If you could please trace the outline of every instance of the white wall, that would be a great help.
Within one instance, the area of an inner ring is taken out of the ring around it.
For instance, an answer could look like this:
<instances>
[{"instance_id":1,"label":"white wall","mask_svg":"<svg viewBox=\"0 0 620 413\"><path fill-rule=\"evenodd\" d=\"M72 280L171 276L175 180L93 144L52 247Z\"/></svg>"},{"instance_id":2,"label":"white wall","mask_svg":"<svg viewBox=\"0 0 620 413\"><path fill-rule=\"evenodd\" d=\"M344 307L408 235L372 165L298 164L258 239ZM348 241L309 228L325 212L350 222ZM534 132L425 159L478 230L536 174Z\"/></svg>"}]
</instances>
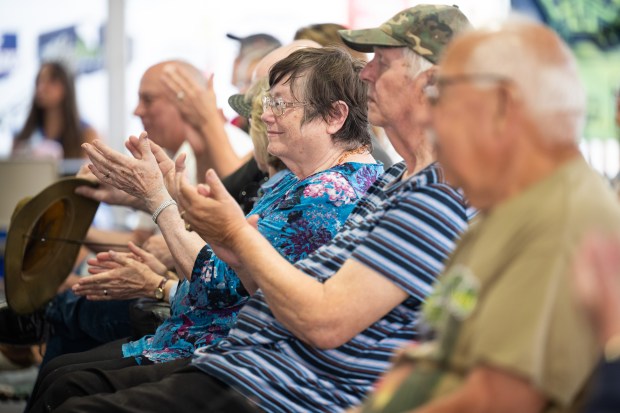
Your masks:
<instances>
[{"instance_id":1,"label":"white wall","mask_svg":"<svg viewBox=\"0 0 620 413\"><path fill-rule=\"evenodd\" d=\"M96 40L98 27L106 22L107 17L106 10L107 0L90 0L86 2L73 0L22 0L18 1L0 0L0 33L14 32L18 34L18 51L11 75L0 80L0 157L7 154L11 145L12 133L20 129L34 93L34 81L39 65L37 47L38 36L42 33L78 24L82 35L90 41ZM107 110L105 103L107 91L107 79L104 72L98 72L94 74L80 77L77 81L78 101L83 117L101 129L107 120ZM14 63L3 61L5 65Z\"/></svg>"}]
</instances>

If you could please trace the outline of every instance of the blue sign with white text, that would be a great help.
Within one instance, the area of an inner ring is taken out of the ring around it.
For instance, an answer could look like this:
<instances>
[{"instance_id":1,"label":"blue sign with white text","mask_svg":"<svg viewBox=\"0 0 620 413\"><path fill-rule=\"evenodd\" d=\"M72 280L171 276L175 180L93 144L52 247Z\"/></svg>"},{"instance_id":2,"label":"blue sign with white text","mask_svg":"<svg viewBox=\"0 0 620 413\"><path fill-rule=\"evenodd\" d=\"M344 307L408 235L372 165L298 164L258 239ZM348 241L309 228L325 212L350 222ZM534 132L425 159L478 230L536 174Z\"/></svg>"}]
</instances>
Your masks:
<instances>
[{"instance_id":1,"label":"blue sign with white text","mask_svg":"<svg viewBox=\"0 0 620 413\"><path fill-rule=\"evenodd\" d=\"M9 76L11 72L15 67L17 59L17 34L13 33L3 33L1 38L0 47L0 79Z\"/></svg>"}]
</instances>

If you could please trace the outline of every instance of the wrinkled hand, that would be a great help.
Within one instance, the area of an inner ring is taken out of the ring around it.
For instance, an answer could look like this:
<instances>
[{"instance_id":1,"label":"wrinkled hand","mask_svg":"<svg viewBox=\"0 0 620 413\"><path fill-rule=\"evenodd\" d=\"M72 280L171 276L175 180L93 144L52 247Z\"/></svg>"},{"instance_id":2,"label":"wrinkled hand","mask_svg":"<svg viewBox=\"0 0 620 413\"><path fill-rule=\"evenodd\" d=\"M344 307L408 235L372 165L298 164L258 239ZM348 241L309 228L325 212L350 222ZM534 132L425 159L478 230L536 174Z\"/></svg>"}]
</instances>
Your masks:
<instances>
[{"instance_id":1,"label":"wrinkled hand","mask_svg":"<svg viewBox=\"0 0 620 413\"><path fill-rule=\"evenodd\" d=\"M142 209L146 208L141 200L113 187L113 186L100 182L97 178L91 171L87 163L85 163L80 168L80 169L76 175L77 178L85 179L99 184L97 187L83 186L76 188L75 193L82 196L101 202L107 203L111 205L118 205L131 207L137 209Z\"/></svg>"},{"instance_id":2,"label":"wrinkled hand","mask_svg":"<svg viewBox=\"0 0 620 413\"><path fill-rule=\"evenodd\" d=\"M175 262L173 257L163 236L161 235L155 235L150 237L143 243L142 248L149 253L153 255L155 259L156 259L165 265L167 269L173 269L175 266Z\"/></svg>"},{"instance_id":3,"label":"wrinkled hand","mask_svg":"<svg viewBox=\"0 0 620 413\"><path fill-rule=\"evenodd\" d=\"M155 290L161 281L161 276L154 272L145 264L129 257L127 254L120 254L110 250L109 255L111 259L117 266L113 269L83 278L76 284L72 288L76 295L85 296L87 299L96 301L117 300L124 300L142 297L152 297Z\"/></svg>"},{"instance_id":4,"label":"wrinkled hand","mask_svg":"<svg viewBox=\"0 0 620 413\"><path fill-rule=\"evenodd\" d=\"M166 94L171 102L177 107L185 121L196 131L200 131L203 126L210 122L223 122L222 117L217 107L216 96L213 85L213 74L209 77L205 87L200 84L198 80L181 67L177 65L168 65L163 69L162 79L166 87ZM188 141L196 153L202 153L205 149L206 145L199 135L188 134Z\"/></svg>"},{"instance_id":5,"label":"wrinkled hand","mask_svg":"<svg viewBox=\"0 0 620 413\"><path fill-rule=\"evenodd\" d=\"M130 241L128 245L130 252L115 252L116 257L123 257L126 259L130 259L146 264L154 273L165 276L167 272L167 266L152 254L146 251ZM97 274L117 268L121 266L116 259L112 256L111 252L102 252L97 254L95 258L87 260L89 266L88 270L90 274Z\"/></svg>"},{"instance_id":6,"label":"wrinkled hand","mask_svg":"<svg viewBox=\"0 0 620 413\"><path fill-rule=\"evenodd\" d=\"M608 236L593 233L585 236L580 247L576 252L573 263L574 276L573 282L574 292L579 302L589 315L598 331L602 343L604 343L612 336L620 333L620 238L616 236Z\"/></svg>"},{"instance_id":7,"label":"wrinkled hand","mask_svg":"<svg viewBox=\"0 0 620 413\"><path fill-rule=\"evenodd\" d=\"M98 187L80 186L75 189L76 194L101 202L102 202L112 205L125 206L144 211L148 211L144 201L110 185L101 182Z\"/></svg>"},{"instance_id":8,"label":"wrinkled hand","mask_svg":"<svg viewBox=\"0 0 620 413\"><path fill-rule=\"evenodd\" d=\"M226 249L234 251L235 237L239 232L249 225L246 221L242 210L235 200L227 191L213 170L209 170L206 174L206 184L195 187L189 184L183 172L183 165L177 163L176 183L178 190L178 202L184 221L208 243L213 247Z\"/></svg>"},{"instance_id":9,"label":"wrinkled hand","mask_svg":"<svg viewBox=\"0 0 620 413\"><path fill-rule=\"evenodd\" d=\"M173 198L176 192L174 187L175 179L175 170L174 172L175 163L161 146L152 141L149 141L151 152L154 156L161 173L164 178L164 185ZM130 136L126 143L126 148L132 152L140 150L140 139L134 136Z\"/></svg>"},{"instance_id":10,"label":"wrinkled hand","mask_svg":"<svg viewBox=\"0 0 620 413\"><path fill-rule=\"evenodd\" d=\"M114 261L109 252L99 252L94 258L90 258L87 260L88 268L88 272L91 274L99 274L108 271L112 269L119 268L121 265L115 261ZM127 258L138 259L133 254L129 253L119 252L119 254L124 254Z\"/></svg>"},{"instance_id":11,"label":"wrinkled hand","mask_svg":"<svg viewBox=\"0 0 620 413\"><path fill-rule=\"evenodd\" d=\"M91 144L86 143L82 145L92 163L89 167L91 171L100 181L113 186L139 199L143 199L147 211L151 213L165 200L169 197L165 186L164 179L157 160L151 151L146 132L142 132L139 138L131 136L126 146L133 156L132 158L113 150L98 139Z\"/></svg>"}]
</instances>

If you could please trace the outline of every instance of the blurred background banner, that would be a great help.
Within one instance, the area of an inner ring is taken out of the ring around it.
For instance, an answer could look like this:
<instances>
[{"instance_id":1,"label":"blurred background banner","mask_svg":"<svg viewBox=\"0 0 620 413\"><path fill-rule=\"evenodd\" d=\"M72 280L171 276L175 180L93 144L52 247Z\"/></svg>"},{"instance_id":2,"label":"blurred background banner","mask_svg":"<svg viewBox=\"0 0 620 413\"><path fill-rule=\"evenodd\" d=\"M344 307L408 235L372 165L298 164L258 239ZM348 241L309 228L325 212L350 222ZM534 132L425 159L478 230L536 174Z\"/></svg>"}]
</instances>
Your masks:
<instances>
[{"instance_id":1,"label":"blurred background banner","mask_svg":"<svg viewBox=\"0 0 620 413\"><path fill-rule=\"evenodd\" d=\"M12 71L16 66L17 54L17 33L1 33L0 48L0 79L10 75Z\"/></svg>"},{"instance_id":2,"label":"blurred background banner","mask_svg":"<svg viewBox=\"0 0 620 413\"><path fill-rule=\"evenodd\" d=\"M63 62L72 69L75 75L87 74L104 69L104 36L105 28L103 25L98 28L98 35L93 42L80 36L77 30L77 26L71 26L40 34L38 41L38 57L40 62L54 60Z\"/></svg>"},{"instance_id":3,"label":"blurred background banner","mask_svg":"<svg viewBox=\"0 0 620 413\"><path fill-rule=\"evenodd\" d=\"M588 109L587 120L582 148L586 156L595 167L609 176L616 176L620 167L620 132L615 122L616 94L620 85L620 0L511 0L511 6L514 10L528 15L542 21L558 32L571 47L577 57L583 81L587 89Z\"/></svg>"},{"instance_id":4,"label":"blurred background banner","mask_svg":"<svg viewBox=\"0 0 620 413\"><path fill-rule=\"evenodd\" d=\"M138 84L143 71L155 62L170 59L183 59L197 66L206 74L215 73L214 83L219 105L230 119L236 115L227 104L228 97L238 91L231 83L232 65L239 47L239 43L226 37L227 32L242 37L258 32L269 33L284 43L291 41L297 29L310 24L332 22L355 28L360 28L378 25L402 9L429 1L396 0L313 0L313 6L300 11L298 2L283 0L207 2L200 0L55 0L22 0L18 2L0 0L0 113L0 158L9 156L13 135L23 124L34 88L34 79L42 61L51 57L63 56L77 73L76 92L82 118L94 127L114 148L121 149L127 136L141 132L142 124L132 113L137 103ZM615 176L620 168L620 153L617 128L614 121L614 93L620 85L620 0L443 0L436 3L457 4L476 26L505 17L512 8L549 24L569 42L580 62L580 67L588 92L588 117L582 150L594 167L609 176ZM111 27L117 36L108 47L104 33ZM113 90L125 99L110 99Z\"/></svg>"},{"instance_id":5,"label":"blurred background banner","mask_svg":"<svg viewBox=\"0 0 620 413\"><path fill-rule=\"evenodd\" d=\"M598 47L603 50L617 47L620 43L620 4L620 0L512 0L511 4L513 8L536 16L542 21L551 27L557 32L571 45L584 41L592 42Z\"/></svg>"}]
</instances>

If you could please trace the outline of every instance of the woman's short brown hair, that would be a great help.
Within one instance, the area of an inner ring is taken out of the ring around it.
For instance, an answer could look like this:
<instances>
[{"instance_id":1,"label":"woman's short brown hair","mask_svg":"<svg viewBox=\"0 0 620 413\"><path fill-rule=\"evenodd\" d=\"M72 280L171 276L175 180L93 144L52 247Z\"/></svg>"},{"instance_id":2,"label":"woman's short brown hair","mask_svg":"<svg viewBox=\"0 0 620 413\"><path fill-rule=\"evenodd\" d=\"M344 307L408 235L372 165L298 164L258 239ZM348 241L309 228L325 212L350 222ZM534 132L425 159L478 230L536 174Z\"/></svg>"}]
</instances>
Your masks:
<instances>
[{"instance_id":1,"label":"woman's short brown hair","mask_svg":"<svg viewBox=\"0 0 620 413\"><path fill-rule=\"evenodd\" d=\"M330 47L323 48L305 48L294 52L274 65L269 72L269 87L281 82L288 83L292 94L296 100L305 102L303 123L309 122L319 117L326 121L338 110L334 103L338 101L344 102L348 107L349 113L341 129L332 136L334 143L348 149L353 149L362 146L371 146L367 114L367 85L359 79L359 74L365 65L362 61L353 58L340 48Z\"/></svg>"}]
</instances>

